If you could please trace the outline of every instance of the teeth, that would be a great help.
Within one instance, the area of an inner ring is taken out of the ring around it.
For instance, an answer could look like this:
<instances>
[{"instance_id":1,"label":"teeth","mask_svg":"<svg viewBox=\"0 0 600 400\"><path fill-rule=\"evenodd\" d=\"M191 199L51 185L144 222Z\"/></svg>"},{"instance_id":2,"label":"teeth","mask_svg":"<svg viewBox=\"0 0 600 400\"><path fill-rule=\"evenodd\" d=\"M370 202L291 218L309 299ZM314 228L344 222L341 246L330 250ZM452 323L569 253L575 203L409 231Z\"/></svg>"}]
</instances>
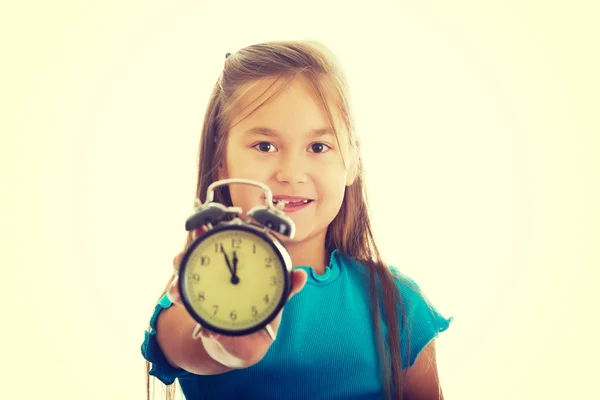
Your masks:
<instances>
[{"instance_id":1,"label":"teeth","mask_svg":"<svg viewBox=\"0 0 600 400\"><path fill-rule=\"evenodd\" d=\"M303 199L305 200L298 201L280 200L273 200L273 203L278 206L282 204L285 206L285 205L292 204L306 204L310 201L307 199Z\"/></svg>"}]
</instances>

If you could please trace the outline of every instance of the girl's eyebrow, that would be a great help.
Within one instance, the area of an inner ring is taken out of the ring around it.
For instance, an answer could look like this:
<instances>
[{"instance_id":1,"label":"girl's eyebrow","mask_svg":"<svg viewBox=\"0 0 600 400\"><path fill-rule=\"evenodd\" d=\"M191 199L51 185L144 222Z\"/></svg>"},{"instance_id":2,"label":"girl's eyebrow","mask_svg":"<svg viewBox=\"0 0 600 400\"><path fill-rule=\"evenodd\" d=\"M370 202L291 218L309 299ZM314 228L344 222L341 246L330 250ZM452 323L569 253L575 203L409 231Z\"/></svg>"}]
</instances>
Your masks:
<instances>
[{"instance_id":1,"label":"girl's eyebrow","mask_svg":"<svg viewBox=\"0 0 600 400\"><path fill-rule=\"evenodd\" d=\"M277 136L281 136L281 133L274 129L263 127L255 127L245 132L246 134L257 135L261 135L270 137ZM326 135L332 135L335 133L331 129L327 128L320 128L318 129L314 129L309 131L309 135L313 137L318 137Z\"/></svg>"}]
</instances>

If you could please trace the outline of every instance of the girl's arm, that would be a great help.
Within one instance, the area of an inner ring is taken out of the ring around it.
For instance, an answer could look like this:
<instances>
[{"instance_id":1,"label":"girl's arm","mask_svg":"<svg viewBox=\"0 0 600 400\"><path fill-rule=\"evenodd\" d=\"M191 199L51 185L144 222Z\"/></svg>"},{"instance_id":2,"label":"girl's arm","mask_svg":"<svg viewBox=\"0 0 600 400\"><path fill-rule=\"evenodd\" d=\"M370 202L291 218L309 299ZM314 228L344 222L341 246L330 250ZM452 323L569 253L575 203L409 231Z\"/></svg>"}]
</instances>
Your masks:
<instances>
[{"instance_id":1,"label":"girl's arm","mask_svg":"<svg viewBox=\"0 0 600 400\"><path fill-rule=\"evenodd\" d=\"M197 375L209 375L220 374L235 369L247 368L259 362L266 354L272 343L272 339L264 329L254 333L237 337L218 335L210 332L206 329L202 329L199 339L193 339L192 334L196 323L184 307L179 301L175 301L172 306L162 311L157 319L156 339L167 361L172 367L182 369ZM294 271L293 276L295 276L290 297L299 291L306 281L306 273L302 271ZM273 331L277 334L283 311L282 309L270 324ZM174 284L169 290L169 294L178 285ZM180 299L178 295L172 296Z\"/></svg>"},{"instance_id":2,"label":"girl's arm","mask_svg":"<svg viewBox=\"0 0 600 400\"><path fill-rule=\"evenodd\" d=\"M268 333L264 330L240 337L231 337L214 334L203 328L199 339L192 339L192 332L197 324L182 304L176 277L171 283L167 293L173 305L161 311L156 320L156 340L166 360L173 368L182 369L196 375L211 375L220 374L235 369L247 368L259 362L266 354L272 344L272 340ZM306 272L302 270L294 270L292 274L292 286L288 301L304 287L307 280ZM275 336L278 331L283 311L282 309L270 324ZM183 253L174 258L174 267L178 271Z\"/></svg>"},{"instance_id":3,"label":"girl's arm","mask_svg":"<svg viewBox=\"0 0 600 400\"><path fill-rule=\"evenodd\" d=\"M156 335L157 341L167 360L172 367L183 369L194 374L201 375L209 375L220 374L231 370L232 368L227 367L214 359L208 354L203 343L204 338L196 340L192 338L192 333L195 326L195 322L183 307L174 305L162 311L157 320L157 326Z\"/></svg>"},{"instance_id":4,"label":"girl's arm","mask_svg":"<svg viewBox=\"0 0 600 400\"><path fill-rule=\"evenodd\" d=\"M272 343L270 336L263 330L245 336L235 337L229 337L221 335L215 335L203 328L198 339L193 339L192 336L196 323L182 304L176 277L171 283L167 291L167 295L172 302L171 306L161 311L156 320L156 340L167 362L174 368L182 369L196 375L213 375L248 367L257 363L265 356ZM304 287L307 280L306 271L292 271L292 286L288 301ZM273 331L277 333L283 311L282 309L270 324ZM179 271L183 251L174 258L173 267ZM191 233L193 240L204 229L202 228Z\"/></svg>"},{"instance_id":5,"label":"girl's arm","mask_svg":"<svg viewBox=\"0 0 600 400\"><path fill-rule=\"evenodd\" d=\"M419 355L412 367L408 368L404 383L404 398L408 400L443 400L443 395L439 380L436 357L435 340L432 340L423 350Z\"/></svg>"}]
</instances>

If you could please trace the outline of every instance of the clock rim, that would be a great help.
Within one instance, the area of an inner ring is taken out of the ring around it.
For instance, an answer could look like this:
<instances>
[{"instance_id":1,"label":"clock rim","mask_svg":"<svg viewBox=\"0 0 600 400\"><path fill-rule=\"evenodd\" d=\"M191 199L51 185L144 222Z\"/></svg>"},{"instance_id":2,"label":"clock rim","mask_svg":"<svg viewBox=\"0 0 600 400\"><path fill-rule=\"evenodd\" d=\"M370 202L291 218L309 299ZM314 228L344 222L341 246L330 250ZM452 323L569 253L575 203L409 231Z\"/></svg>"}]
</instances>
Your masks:
<instances>
[{"instance_id":1,"label":"clock rim","mask_svg":"<svg viewBox=\"0 0 600 400\"><path fill-rule=\"evenodd\" d=\"M203 327L216 333L231 336L242 336L252 334L265 328L277 315L281 310L287 301L291 288L291 274L292 268L290 256L285 247L278 238L262 228L249 224L243 225L233 224L217 225L211 229L201 233L190 245L183 255L180 266L178 280L178 284L182 302L184 306L193 319ZM273 249L280 262L281 268L284 268L284 288L276 306L268 316L262 319L256 324L244 329L224 329L214 325L199 315L194 309L191 303L188 299L186 291L183 284L187 266L187 262L195 249L205 240L218 233L226 231L235 231L240 230L257 236Z\"/></svg>"}]
</instances>

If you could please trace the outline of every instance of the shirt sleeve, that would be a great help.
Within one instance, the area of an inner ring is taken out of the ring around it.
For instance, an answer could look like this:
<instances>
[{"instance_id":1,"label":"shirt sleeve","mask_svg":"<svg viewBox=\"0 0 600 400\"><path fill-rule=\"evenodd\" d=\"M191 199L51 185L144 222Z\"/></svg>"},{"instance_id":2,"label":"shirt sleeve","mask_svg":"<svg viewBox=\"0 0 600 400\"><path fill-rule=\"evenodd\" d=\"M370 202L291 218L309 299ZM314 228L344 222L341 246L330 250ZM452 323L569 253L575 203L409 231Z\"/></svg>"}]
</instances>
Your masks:
<instances>
[{"instance_id":1,"label":"shirt sleeve","mask_svg":"<svg viewBox=\"0 0 600 400\"><path fill-rule=\"evenodd\" d=\"M156 306L153 314L150 320L150 327L145 333L144 341L141 347L141 351L144 358L151 363L151 368L148 375L154 376L166 385L170 385L174 383L175 379L191 374L189 372L182 369L172 367L166 359L164 354L159 345L156 336L156 325L159 314L165 309L169 308L172 304L165 294L159 301Z\"/></svg>"},{"instance_id":2,"label":"shirt sleeve","mask_svg":"<svg viewBox=\"0 0 600 400\"><path fill-rule=\"evenodd\" d=\"M454 318L446 318L430 303L416 282L407 276L400 273L396 270L392 269L400 291L400 295L404 305L406 319L403 319L399 311L399 317L401 337L401 344L403 360L403 365L410 367L414 364L418 356L431 341L438 337L439 333L446 331Z\"/></svg>"}]
</instances>

